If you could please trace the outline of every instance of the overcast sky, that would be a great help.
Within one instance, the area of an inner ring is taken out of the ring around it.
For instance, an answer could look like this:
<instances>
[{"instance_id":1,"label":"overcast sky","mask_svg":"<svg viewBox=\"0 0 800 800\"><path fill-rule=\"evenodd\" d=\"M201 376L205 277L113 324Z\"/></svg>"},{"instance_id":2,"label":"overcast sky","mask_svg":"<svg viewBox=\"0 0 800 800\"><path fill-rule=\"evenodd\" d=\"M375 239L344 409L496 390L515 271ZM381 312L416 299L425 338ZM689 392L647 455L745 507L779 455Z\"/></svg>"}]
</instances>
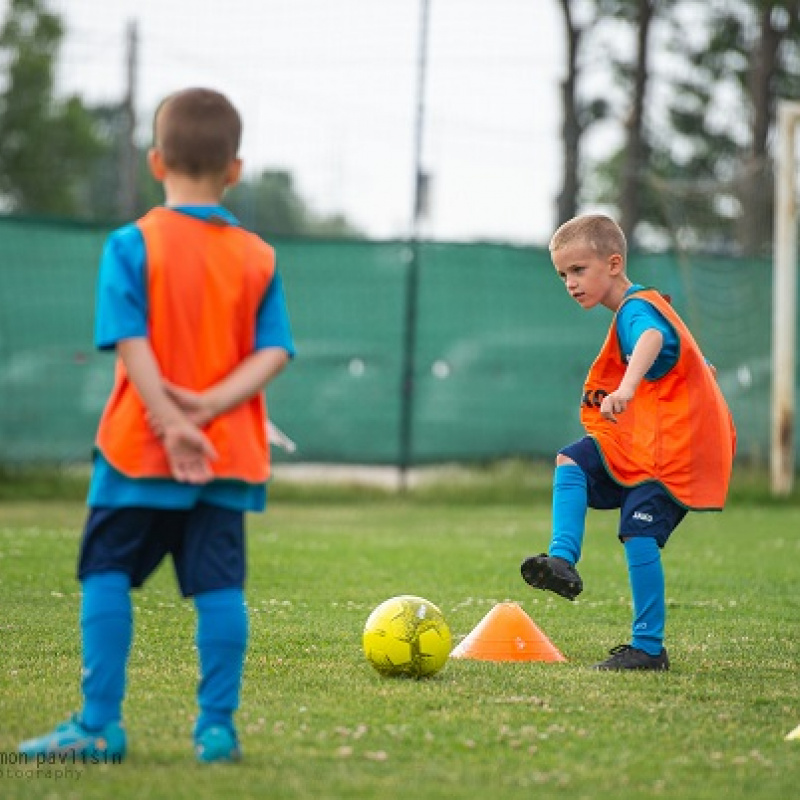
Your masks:
<instances>
[{"instance_id":1,"label":"overcast sky","mask_svg":"<svg viewBox=\"0 0 800 800\"><path fill-rule=\"evenodd\" d=\"M125 28L135 19L139 33L137 100L142 135L146 137L155 105L167 93L191 85L205 85L225 91L239 108L246 124L242 152L246 169L283 168L293 172L300 193L321 213L341 212L373 237L407 236L412 213L414 127L421 0L50 0L50 7L61 15L67 30L59 76L59 91L78 92L90 103L120 99L125 89ZM431 214L425 232L442 239L486 238L529 243L546 243L554 222L553 208L561 174L559 81L563 74L563 28L556 0L430 0L424 163L433 176ZM4 16L8 1L0 0Z\"/></svg>"}]
</instances>

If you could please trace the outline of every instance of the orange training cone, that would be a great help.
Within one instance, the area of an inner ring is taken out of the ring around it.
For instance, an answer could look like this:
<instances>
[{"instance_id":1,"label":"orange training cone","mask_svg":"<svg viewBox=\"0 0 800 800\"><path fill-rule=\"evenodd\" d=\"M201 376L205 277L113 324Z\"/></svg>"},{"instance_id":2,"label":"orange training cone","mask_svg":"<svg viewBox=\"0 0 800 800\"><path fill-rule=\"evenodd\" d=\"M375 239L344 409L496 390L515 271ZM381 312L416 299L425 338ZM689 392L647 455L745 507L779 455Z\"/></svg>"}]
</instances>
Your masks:
<instances>
[{"instance_id":1,"label":"orange training cone","mask_svg":"<svg viewBox=\"0 0 800 800\"><path fill-rule=\"evenodd\" d=\"M548 662L567 661L564 657L519 605L512 602L496 604L473 630L451 653L451 657L490 661L543 661Z\"/></svg>"}]
</instances>

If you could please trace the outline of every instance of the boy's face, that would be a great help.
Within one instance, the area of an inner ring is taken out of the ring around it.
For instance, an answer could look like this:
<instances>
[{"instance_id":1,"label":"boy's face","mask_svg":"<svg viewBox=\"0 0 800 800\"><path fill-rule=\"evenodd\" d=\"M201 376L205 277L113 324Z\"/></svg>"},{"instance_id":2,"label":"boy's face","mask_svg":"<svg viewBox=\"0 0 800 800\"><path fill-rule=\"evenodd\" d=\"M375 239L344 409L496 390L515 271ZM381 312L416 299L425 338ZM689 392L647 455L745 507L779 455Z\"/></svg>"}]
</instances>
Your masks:
<instances>
[{"instance_id":1,"label":"boy's face","mask_svg":"<svg viewBox=\"0 0 800 800\"><path fill-rule=\"evenodd\" d=\"M619 277L624 274L624 263L621 255L602 256L589 244L577 242L559 248L550 254L557 273L570 295L583 309L590 309L600 304L614 309L619 303Z\"/></svg>"}]
</instances>

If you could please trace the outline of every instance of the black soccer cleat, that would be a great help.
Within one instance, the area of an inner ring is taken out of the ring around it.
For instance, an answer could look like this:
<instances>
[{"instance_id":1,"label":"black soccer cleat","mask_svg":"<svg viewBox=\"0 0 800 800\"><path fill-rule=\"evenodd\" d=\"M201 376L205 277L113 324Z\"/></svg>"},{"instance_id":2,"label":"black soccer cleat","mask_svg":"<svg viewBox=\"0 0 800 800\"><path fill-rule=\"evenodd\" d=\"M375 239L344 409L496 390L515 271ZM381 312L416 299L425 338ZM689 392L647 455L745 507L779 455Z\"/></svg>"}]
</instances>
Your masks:
<instances>
[{"instance_id":1,"label":"black soccer cleat","mask_svg":"<svg viewBox=\"0 0 800 800\"><path fill-rule=\"evenodd\" d=\"M524 580L532 587L553 592L571 601L575 599L583 590L583 583L576 569L567 561L558 557L550 557L545 553L529 557L521 564L521 573Z\"/></svg>"},{"instance_id":2,"label":"black soccer cleat","mask_svg":"<svg viewBox=\"0 0 800 800\"><path fill-rule=\"evenodd\" d=\"M604 661L593 665L592 669L608 671L640 670L667 671L670 666L667 650L663 648L658 656L652 656L640 649L627 645L617 645L609 651L610 657Z\"/></svg>"}]
</instances>

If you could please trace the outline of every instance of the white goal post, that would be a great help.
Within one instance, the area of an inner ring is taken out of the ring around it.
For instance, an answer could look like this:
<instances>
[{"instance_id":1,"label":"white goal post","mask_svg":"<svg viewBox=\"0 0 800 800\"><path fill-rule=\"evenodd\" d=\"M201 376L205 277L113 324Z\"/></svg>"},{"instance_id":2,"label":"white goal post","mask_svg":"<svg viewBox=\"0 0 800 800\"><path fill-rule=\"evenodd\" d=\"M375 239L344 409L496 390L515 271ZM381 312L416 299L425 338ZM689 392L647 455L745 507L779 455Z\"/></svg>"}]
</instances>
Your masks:
<instances>
[{"instance_id":1,"label":"white goal post","mask_svg":"<svg viewBox=\"0 0 800 800\"><path fill-rule=\"evenodd\" d=\"M778 147L776 167L775 200L772 353L772 408L770 457L771 475L771 490L774 495L787 495L792 492L795 471L796 353L797 319L797 274L798 242L796 133L800 122L800 102L781 101L778 106Z\"/></svg>"}]
</instances>

